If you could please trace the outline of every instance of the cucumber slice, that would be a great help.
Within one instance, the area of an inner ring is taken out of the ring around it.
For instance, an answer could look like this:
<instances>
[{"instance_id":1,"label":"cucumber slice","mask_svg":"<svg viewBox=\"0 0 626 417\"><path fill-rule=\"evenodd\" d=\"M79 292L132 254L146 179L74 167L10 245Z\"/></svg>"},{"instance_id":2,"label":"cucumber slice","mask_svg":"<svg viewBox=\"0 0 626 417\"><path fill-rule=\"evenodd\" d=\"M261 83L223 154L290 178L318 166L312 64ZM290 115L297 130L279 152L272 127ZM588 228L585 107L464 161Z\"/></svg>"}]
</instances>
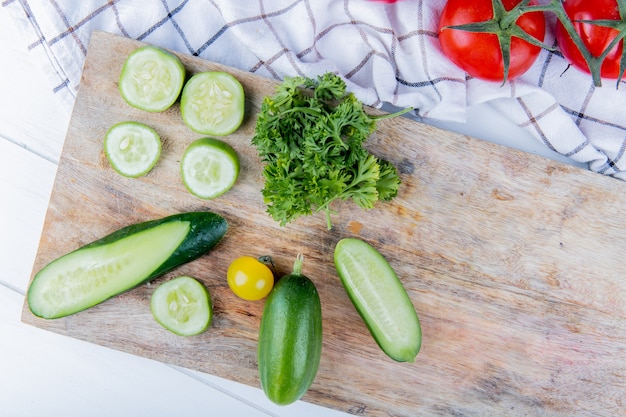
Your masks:
<instances>
[{"instance_id":1,"label":"cucumber slice","mask_svg":"<svg viewBox=\"0 0 626 417\"><path fill-rule=\"evenodd\" d=\"M154 319L168 330L178 335L185 336L190 336L202 333L210 326L212 319L212 303L206 287L194 278L187 276L180 276L158 286L151 298L151 309Z\"/></svg>"},{"instance_id":2,"label":"cucumber slice","mask_svg":"<svg viewBox=\"0 0 626 417\"><path fill-rule=\"evenodd\" d=\"M344 238L337 243L334 253L334 260L337 272L352 302L364 321L373 337L384 352L391 358L400 362L414 362L421 346L422 333L420 323L414 307L406 291L398 277L385 258L374 248L369 244L359 239L353 238Z\"/></svg>"},{"instance_id":3,"label":"cucumber slice","mask_svg":"<svg viewBox=\"0 0 626 417\"><path fill-rule=\"evenodd\" d=\"M79 312L163 274L182 264L195 259L206 253L218 243L226 232L228 223L220 216L210 212L189 212L128 226L52 261L35 275L29 287L27 297L30 310L37 316L50 319L62 317Z\"/></svg>"},{"instance_id":4,"label":"cucumber slice","mask_svg":"<svg viewBox=\"0 0 626 417\"><path fill-rule=\"evenodd\" d=\"M193 130L199 133L216 136L223 136L233 132L242 124L244 113L244 91L242 86L236 78L228 73L215 71L199 73L190 78L185 85L182 92L180 108L183 121Z\"/></svg>"},{"instance_id":5,"label":"cucumber slice","mask_svg":"<svg viewBox=\"0 0 626 417\"><path fill-rule=\"evenodd\" d=\"M203 199L211 199L223 194L231 188L238 178L240 167L239 159L235 150L225 142L212 138L201 138L190 144L186 150L181 160L181 174L184 185L194 195Z\"/></svg>"},{"instance_id":6,"label":"cucumber slice","mask_svg":"<svg viewBox=\"0 0 626 417\"><path fill-rule=\"evenodd\" d=\"M171 107L180 94L185 78L185 68L178 57L156 46L149 45L138 48L127 57L122 69L119 81L119 91L124 100L130 105L145 111L154 112L161 112Z\"/></svg>"},{"instance_id":7,"label":"cucumber slice","mask_svg":"<svg viewBox=\"0 0 626 417\"><path fill-rule=\"evenodd\" d=\"M120 174L127 177L138 177L147 174L154 166L160 157L162 144L159 135L151 128L143 124L136 122L122 122L111 127L107 132L104 139L104 149L106 157L113 168Z\"/></svg>"}]
</instances>

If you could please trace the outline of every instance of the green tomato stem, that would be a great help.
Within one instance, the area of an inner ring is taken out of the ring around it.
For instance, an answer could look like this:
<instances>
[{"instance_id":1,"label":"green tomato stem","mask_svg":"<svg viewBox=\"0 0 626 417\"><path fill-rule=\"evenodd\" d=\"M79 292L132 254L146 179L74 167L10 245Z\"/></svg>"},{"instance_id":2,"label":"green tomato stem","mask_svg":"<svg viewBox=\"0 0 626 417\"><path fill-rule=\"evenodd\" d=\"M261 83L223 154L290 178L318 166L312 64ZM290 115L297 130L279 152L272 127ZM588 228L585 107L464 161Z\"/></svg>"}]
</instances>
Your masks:
<instances>
[{"instance_id":1,"label":"green tomato stem","mask_svg":"<svg viewBox=\"0 0 626 417\"><path fill-rule=\"evenodd\" d=\"M497 37L502 56L503 66L503 77L502 86L506 83L509 73L511 49L511 38L514 37L520 38L533 45L549 50L551 48L540 40L535 38L526 32L517 24L517 20L524 14L535 10L530 10L531 6L528 5L531 0L523 0L510 10L507 11L501 0L492 0L493 18L484 21L444 27L443 29L454 29L480 33L490 33Z\"/></svg>"},{"instance_id":2,"label":"green tomato stem","mask_svg":"<svg viewBox=\"0 0 626 417\"><path fill-rule=\"evenodd\" d=\"M446 27L443 29L455 29L473 32L492 33L498 37L502 53L504 65L503 85L507 78L510 55L510 38L513 36L521 38L530 43L548 50L554 49L528 35L524 36L521 32L525 32L515 23L523 14L535 12L553 13L563 26L565 30L581 53L590 71L594 85L598 87L602 85L601 74L602 63L612 49L626 38L626 0L617 0L621 20L593 20L575 21L613 28L620 32L599 56L593 56L576 30L574 24L565 11L562 0L554 0L542 5L530 5L530 0L523 0L509 11L505 10L501 0L492 0L494 18L490 20ZM626 49L624 47L620 63L620 73L617 80L618 85L626 69Z\"/></svg>"},{"instance_id":3,"label":"green tomato stem","mask_svg":"<svg viewBox=\"0 0 626 417\"><path fill-rule=\"evenodd\" d=\"M502 30L509 30L514 27L517 26L516 22L524 13L523 8L527 6L530 0L524 0L517 4L514 8L509 11L506 10L501 0L497 0L492 2L494 13L494 20L497 20L499 25Z\"/></svg>"},{"instance_id":4,"label":"green tomato stem","mask_svg":"<svg viewBox=\"0 0 626 417\"><path fill-rule=\"evenodd\" d=\"M601 68L604 60L608 54L626 35L626 20L624 14L626 11L626 0L617 0L621 21L616 21L609 26L614 28L620 32L616 37L598 57L593 56L576 30L572 21L567 14L563 6L562 0L552 0L544 5L535 5L524 8L524 12L540 11L553 13L561 23L563 27L581 53L587 64L592 77L593 82L596 87L602 86L601 75ZM626 51L623 51L620 67L620 75L617 80L618 85L626 68L624 64ZM604 26L608 26L605 20L587 20L585 21L576 21Z\"/></svg>"}]
</instances>

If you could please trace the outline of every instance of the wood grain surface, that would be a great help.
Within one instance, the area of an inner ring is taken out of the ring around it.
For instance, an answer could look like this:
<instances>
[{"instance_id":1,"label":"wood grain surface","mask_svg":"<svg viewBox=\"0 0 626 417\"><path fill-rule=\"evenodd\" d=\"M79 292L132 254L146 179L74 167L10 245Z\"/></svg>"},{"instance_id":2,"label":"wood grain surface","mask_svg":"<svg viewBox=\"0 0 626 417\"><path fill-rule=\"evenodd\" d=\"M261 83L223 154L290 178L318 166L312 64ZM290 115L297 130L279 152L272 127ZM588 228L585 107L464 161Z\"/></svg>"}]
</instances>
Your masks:
<instances>
[{"instance_id":1,"label":"wood grain surface","mask_svg":"<svg viewBox=\"0 0 626 417\"><path fill-rule=\"evenodd\" d=\"M228 288L225 277L229 262L239 255L272 255L280 275L288 273L298 252L305 254L304 272L318 286L323 308L323 352L318 376L304 400L357 415L378 416L623 416L626 394L626 282L624 222L626 218L626 183L525 153L400 118L382 121L367 145L374 154L389 159L399 168L403 183L397 199L363 212L349 203L337 204L333 230L328 231L322 214L281 227L267 216L260 191L263 185L262 166L250 142L262 97L272 93L277 82L190 56L179 55L190 73L216 69L229 71L241 81L247 97L245 122L237 132L224 138L240 154L242 170L235 188L215 200L203 201L188 194L179 177L179 162L186 145L200 137L182 123L177 104L165 113L151 114L129 107L118 94L117 81L125 57L142 43L97 31L92 36L33 271L65 253L128 224L184 211L211 210L223 215L231 226L225 238L211 253L159 279L75 315L57 320L37 319L24 304L22 320L35 326L129 353L209 373L258 387L256 344L263 303L239 300ZM343 289L334 270L332 253L337 240L354 235L375 245L397 271L416 308L423 328L423 345L415 363L397 363L385 356L374 342ZM200 336L185 338L168 333L151 318L149 298L158 283L180 274L196 276L210 289L215 311L213 326ZM112 170L102 152L103 135L112 124L126 120L142 121L156 129L163 139L162 157L151 173L139 179L122 178Z\"/></svg>"}]
</instances>

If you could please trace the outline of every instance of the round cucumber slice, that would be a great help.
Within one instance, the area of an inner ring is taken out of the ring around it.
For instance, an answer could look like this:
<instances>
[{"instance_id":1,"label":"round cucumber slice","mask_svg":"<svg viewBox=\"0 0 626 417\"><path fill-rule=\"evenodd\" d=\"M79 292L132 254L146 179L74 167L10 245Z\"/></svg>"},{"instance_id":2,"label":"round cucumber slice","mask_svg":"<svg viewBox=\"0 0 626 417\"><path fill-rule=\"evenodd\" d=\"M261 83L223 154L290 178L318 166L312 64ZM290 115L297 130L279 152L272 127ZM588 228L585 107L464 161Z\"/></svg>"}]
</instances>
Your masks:
<instances>
[{"instance_id":1,"label":"round cucumber slice","mask_svg":"<svg viewBox=\"0 0 626 417\"><path fill-rule=\"evenodd\" d=\"M180 108L183 120L190 128L198 133L217 136L223 136L233 132L242 124L244 113L244 92L241 84L233 75L223 72L214 71L199 73L190 78L185 85L182 92Z\"/></svg>"},{"instance_id":2,"label":"round cucumber slice","mask_svg":"<svg viewBox=\"0 0 626 417\"><path fill-rule=\"evenodd\" d=\"M159 136L156 131L148 126L137 122L121 122L111 127L107 132L104 139L104 148L105 154L111 165L117 172L126 177L138 177L146 174L152 169L160 157L162 144Z\"/></svg>"},{"instance_id":3,"label":"round cucumber slice","mask_svg":"<svg viewBox=\"0 0 626 417\"><path fill-rule=\"evenodd\" d=\"M171 332L183 336L190 336L200 334L210 326L212 319L212 305L209 293L205 286L194 278L187 276L181 276L159 285L152 295L151 302L151 311L156 321Z\"/></svg>"},{"instance_id":4,"label":"round cucumber slice","mask_svg":"<svg viewBox=\"0 0 626 417\"><path fill-rule=\"evenodd\" d=\"M161 112L171 107L180 94L185 78L185 69L179 58L164 50L155 46L150 45L138 48L128 56L123 66L119 81L119 90L124 100L130 105L145 111L154 112Z\"/></svg>"},{"instance_id":5,"label":"round cucumber slice","mask_svg":"<svg viewBox=\"0 0 626 417\"><path fill-rule=\"evenodd\" d=\"M228 144L220 140L212 138L201 138L190 144L183 155L181 162L181 174L184 185L194 195L203 199L211 199L222 195L232 187L238 178L240 167L239 159L235 150Z\"/></svg>"}]
</instances>

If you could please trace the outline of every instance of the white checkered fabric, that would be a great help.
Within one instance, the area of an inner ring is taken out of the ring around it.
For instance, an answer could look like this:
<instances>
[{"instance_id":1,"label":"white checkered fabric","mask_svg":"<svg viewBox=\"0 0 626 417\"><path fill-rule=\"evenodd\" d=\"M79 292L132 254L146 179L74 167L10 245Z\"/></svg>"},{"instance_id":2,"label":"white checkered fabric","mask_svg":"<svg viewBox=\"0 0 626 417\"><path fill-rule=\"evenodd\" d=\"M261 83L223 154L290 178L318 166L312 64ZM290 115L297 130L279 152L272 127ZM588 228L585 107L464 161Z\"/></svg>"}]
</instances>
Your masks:
<instances>
[{"instance_id":1,"label":"white checkered fabric","mask_svg":"<svg viewBox=\"0 0 626 417\"><path fill-rule=\"evenodd\" d=\"M29 49L40 56L40 62L50 76L52 89L67 98L66 103L72 106L78 87L83 63L92 31L97 29L119 34L277 79L293 75L315 76L329 70L344 75L350 89L366 104L377 107L387 102L400 107L412 106L421 117L464 122L467 106L487 102L515 123L528 131L546 146L578 162L587 163L591 170L626 180L626 88L616 89L614 80L605 80L603 87L595 88L590 77L569 66L559 52L543 51L531 70L520 78L503 86L470 77L449 62L441 53L436 28L444 0L402 0L392 5L364 0L82 0L4 0L2 12L11 12L29 40ZM550 15L546 43L554 44L554 19Z\"/></svg>"}]
</instances>

